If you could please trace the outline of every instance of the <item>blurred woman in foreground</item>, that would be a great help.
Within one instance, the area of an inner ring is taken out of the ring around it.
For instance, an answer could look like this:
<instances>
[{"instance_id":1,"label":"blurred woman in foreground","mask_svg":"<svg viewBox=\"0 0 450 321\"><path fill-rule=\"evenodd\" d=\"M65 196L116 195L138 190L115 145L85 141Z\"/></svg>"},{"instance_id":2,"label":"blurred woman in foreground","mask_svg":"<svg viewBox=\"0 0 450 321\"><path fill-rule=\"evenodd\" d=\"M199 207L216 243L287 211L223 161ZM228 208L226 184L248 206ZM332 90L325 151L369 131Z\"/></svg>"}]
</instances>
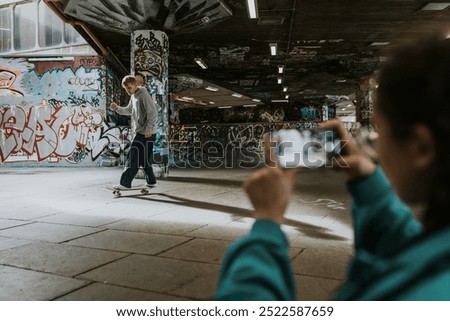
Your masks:
<instances>
[{"instance_id":1,"label":"blurred woman in foreground","mask_svg":"<svg viewBox=\"0 0 450 321\"><path fill-rule=\"evenodd\" d=\"M379 135L377 150L380 165L376 164L352 142L348 133L339 121L326 122L321 127L337 130L342 141L347 142L343 149L343 157L333 165L348 172L347 187L353 199L352 211L354 230L355 254L350 266L346 282L334 299L343 300L450 300L450 215L447 203L450 197L450 39L434 38L405 46L395 52L381 70L378 76L373 120ZM225 256L220 276L216 298L220 300L295 300L295 287L288 254L288 242L280 227L291 193L296 171L279 169L269 152L268 166L255 172L245 183L245 189L254 207L255 222L249 235L232 245ZM419 205L426 209L421 217L415 218L406 203L410 205ZM266 146L270 146L270 141L266 140Z\"/></svg>"}]
</instances>

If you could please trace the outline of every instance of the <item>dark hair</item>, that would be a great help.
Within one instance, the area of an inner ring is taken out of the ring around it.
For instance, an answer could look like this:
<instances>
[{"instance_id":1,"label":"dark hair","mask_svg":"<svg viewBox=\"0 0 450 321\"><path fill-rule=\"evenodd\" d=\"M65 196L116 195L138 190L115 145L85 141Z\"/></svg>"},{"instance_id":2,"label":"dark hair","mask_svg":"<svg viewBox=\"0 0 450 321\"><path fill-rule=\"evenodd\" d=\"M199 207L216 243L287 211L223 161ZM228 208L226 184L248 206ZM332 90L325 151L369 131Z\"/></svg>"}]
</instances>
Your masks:
<instances>
[{"instance_id":1,"label":"dark hair","mask_svg":"<svg viewBox=\"0 0 450 321\"><path fill-rule=\"evenodd\" d=\"M436 174L430 193L430 203L424 217L425 228L428 232L450 224L450 218L447 203L450 198L450 93L450 40L435 35L427 39L405 45L395 51L382 68L377 78L378 87L376 91L376 109L388 120L393 136L399 139L408 137L412 126L419 123L427 125L432 132L436 146Z\"/></svg>"}]
</instances>

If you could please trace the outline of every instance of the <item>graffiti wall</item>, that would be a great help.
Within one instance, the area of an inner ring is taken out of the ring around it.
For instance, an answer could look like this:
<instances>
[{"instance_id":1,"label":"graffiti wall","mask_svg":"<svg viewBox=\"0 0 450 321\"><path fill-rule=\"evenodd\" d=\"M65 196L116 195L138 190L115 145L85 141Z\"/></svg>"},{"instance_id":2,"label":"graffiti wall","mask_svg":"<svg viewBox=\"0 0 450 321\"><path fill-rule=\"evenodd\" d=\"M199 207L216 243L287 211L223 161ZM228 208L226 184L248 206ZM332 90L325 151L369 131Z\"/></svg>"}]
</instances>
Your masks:
<instances>
[{"instance_id":1,"label":"graffiti wall","mask_svg":"<svg viewBox=\"0 0 450 321\"><path fill-rule=\"evenodd\" d=\"M302 121L307 122L318 122L336 117L336 108L334 105L326 106L306 106L284 105L278 105L250 107L237 107L225 109L217 108L192 108L192 105L178 103L170 105L171 123L176 124L209 123L239 123L262 122L298 122Z\"/></svg>"},{"instance_id":2,"label":"graffiti wall","mask_svg":"<svg viewBox=\"0 0 450 321\"><path fill-rule=\"evenodd\" d=\"M264 154L263 135L276 130L285 129L309 130L316 129L320 122L336 117L336 106L307 106L281 105L250 107L236 107L228 109L210 108L181 108L177 106L171 105L170 146L170 165L178 167L208 167L212 168L221 167L237 167L252 168L264 164ZM343 123L351 133L359 129L352 123ZM197 121L194 124L188 121Z\"/></svg>"},{"instance_id":3,"label":"graffiti wall","mask_svg":"<svg viewBox=\"0 0 450 321\"><path fill-rule=\"evenodd\" d=\"M203 167L215 168L222 167L233 167L252 168L261 165L264 161L264 153L263 138L264 134L276 130L294 128L300 130L317 128L317 122L284 122L280 123L258 123L216 124L180 125L170 125L171 138L170 143L170 162L172 166L185 168L186 167L198 168Z\"/></svg>"},{"instance_id":4,"label":"graffiti wall","mask_svg":"<svg viewBox=\"0 0 450 321\"><path fill-rule=\"evenodd\" d=\"M109 150L120 152L121 144L117 138L124 130L107 121L106 106L109 101L107 92L114 92L113 76L101 57L75 57L74 59L59 61L35 61L23 58L0 58L0 165L49 166L70 166L74 165L95 166L102 153Z\"/></svg>"}]
</instances>

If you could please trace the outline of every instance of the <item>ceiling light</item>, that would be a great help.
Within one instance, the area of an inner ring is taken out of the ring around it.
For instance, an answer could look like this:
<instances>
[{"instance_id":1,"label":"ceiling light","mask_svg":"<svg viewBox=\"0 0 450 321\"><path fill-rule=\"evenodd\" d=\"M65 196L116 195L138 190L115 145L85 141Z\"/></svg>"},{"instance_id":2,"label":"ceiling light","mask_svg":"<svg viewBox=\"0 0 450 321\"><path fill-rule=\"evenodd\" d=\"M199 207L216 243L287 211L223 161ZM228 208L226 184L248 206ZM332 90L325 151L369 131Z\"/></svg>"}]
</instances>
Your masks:
<instances>
[{"instance_id":1,"label":"ceiling light","mask_svg":"<svg viewBox=\"0 0 450 321\"><path fill-rule=\"evenodd\" d=\"M264 17L259 17L257 24L259 25L270 26L268 25L272 26L276 25L278 26L283 24L285 19L285 17L277 16L262 16Z\"/></svg>"},{"instance_id":2,"label":"ceiling light","mask_svg":"<svg viewBox=\"0 0 450 321\"><path fill-rule=\"evenodd\" d=\"M289 87L285 86L283 88L283 92L287 92L288 88Z\"/></svg>"},{"instance_id":3,"label":"ceiling light","mask_svg":"<svg viewBox=\"0 0 450 321\"><path fill-rule=\"evenodd\" d=\"M258 9L257 0L247 0L246 3L247 7L248 15L250 19L254 19L258 18Z\"/></svg>"},{"instance_id":4,"label":"ceiling light","mask_svg":"<svg viewBox=\"0 0 450 321\"><path fill-rule=\"evenodd\" d=\"M289 99L289 95L285 95L285 99Z\"/></svg>"},{"instance_id":5,"label":"ceiling light","mask_svg":"<svg viewBox=\"0 0 450 321\"><path fill-rule=\"evenodd\" d=\"M208 87L205 87L206 90L216 92L219 90L218 88L210 86L206 86Z\"/></svg>"},{"instance_id":6,"label":"ceiling light","mask_svg":"<svg viewBox=\"0 0 450 321\"><path fill-rule=\"evenodd\" d=\"M213 101L209 101L210 106L211 105L214 105L216 103Z\"/></svg>"},{"instance_id":7,"label":"ceiling light","mask_svg":"<svg viewBox=\"0 0 450 321\"><path fill-rule=\"evenodd\" d=\"M246 105L243 105L243 107L254 107L258 105L255 104L250 104Z\"/></svg>"},{"instance_id":8,"label":"ceiling light","mask_svg":"<svg viewBox=\"0 0 450 321\"><path fill-rule=\"evenodd\" d=\"M337 83L344 83L348 81L345 79L338 79L334 81Z\"/></svg>"},{"instance_id":9,"label":"ceiling light","mask_svg":"<svg viewBox=\"0 0 450 321\"><path fill-rule=\"evenodd\" d=\"M232 108L232 106L221 106L217 108L221 109L225 109Z\"/></svg>"},{"instance_id":10,"label":"ceiling light","mask_svg":"<svg viewBox=\"0 0 450 321\"><path fill-rule=\"evenodd\" d=\"M280 77L277 78L277 83L280 84L282 84L282 78Z\"/></svg>"},{"instance_id":11,"label":"ceiling light","mask_svg":"<svg viewBox=\"0 0 450 321\"><path fill-rule=\"evenodd\" d=\"M278 65L278 73L282 74L284 71L284 66L282 65Z\"/></svg>"},{"instance_id":12,"label":"ceiling light","mask_svg":"<svg viewBox=\"0 0 450 321\"><path fill-rule=\"evenodd\" d=\"M270 100L273 102L281 102L286 103L289 101L286 99L276 99L274 100Z\"/></svg>"},{"instance_id":13,"label":"ceiling light","mask_svg":"<svg viewBox=\"0 0 450 321\"><path fill-rule=\"evenodd\" d=\"M262 102L260 101L262 100L258 99L254 98L256 99L252 99L252 101L257 102Z\"/></svg>"},{"instance_id":14,"label":"ceiling light","mask_svg":"<svg viewBox=\"0 0 450 321\"><path fill-rule=\"evenodd\" d=\"M384 46L389 44L391 42L373 42L369 45L372 46Z\"/></svg>"},{"instance_id":15,"label":"ceiling light","mask_svg":"<svg viewBox=\"0 0 450 321\"><path fill-rule=\"evenodd\" d=\"M201 58L194 58L194 61L203 69L207 69L208 67L203 61Z\"/></svg>"},{"instance_id":16,"label":"ceiling light","mask_svg":"<svg viewBox=\"0 0 450 321\"><path fill-rule=\"evenodd\" d=\"M75 57L69 56L65 57L38 57L28 58L28 61L34 62L45 61L73 61Z\"/></svg>"},{"instance_id":17,"label":"ceiling light","mask_svg":"<svg viewBox=\"0 0 450 321\"><path fill-rule=\"evenodd\" d=\"M277 54L277 43L270 43L270 51L272 56L278 55Z\"/></svg>"},{"instance_id":18,"label":"ceiling light","mask_svg":"<svg viewBox=\"0 0 450 321\"><path fill-rule=\"evenodd\" d=\"M449 5L450 7L450 2L438 2L440 3L434 2L429 2L431 3L427 3L423 8L422 6L421 10L428 11L438 11L446 9Z\"/></svg>"},{"instance_id":19,"label":"ceiling light","mask_svg":"<svg viewBox=\"0 0 450 321\"><path fill-rule=\"evenodd\" d=\"M237 98L241 98L242 96L242 94L237 93L233 93L232 96Z\"/></svg>"}]
</instances>

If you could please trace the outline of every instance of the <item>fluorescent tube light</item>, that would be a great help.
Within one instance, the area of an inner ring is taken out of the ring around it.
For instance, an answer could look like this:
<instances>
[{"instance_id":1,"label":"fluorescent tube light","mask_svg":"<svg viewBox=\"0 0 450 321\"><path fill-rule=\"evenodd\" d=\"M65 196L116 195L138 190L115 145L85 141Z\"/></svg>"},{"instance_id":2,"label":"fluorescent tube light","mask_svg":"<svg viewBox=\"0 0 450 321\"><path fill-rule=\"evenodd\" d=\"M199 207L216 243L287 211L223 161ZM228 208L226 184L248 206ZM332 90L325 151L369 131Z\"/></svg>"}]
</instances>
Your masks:
<instances>
[{"instance_id":1,"label":"fluorescent tube light","mask_svg":"<svg viewBox=\"0 0 450 321\"><path fill-rule=\"evenodd\" d=\"M369 45L372 46L384 46L389 44L391 42L373 42Z\"/></svg>"},{"instance_id":2,"label":"fluorescent tube light","mask_svg":"<svg viewBox=\"0 0 450 321\"><path fill-rule=\"evenodd\" d=\"M194 61L203 69L207 69L208 67L203 61L201 58L195 58Z\"/></svg>"},{"instance_id":3,"label":"fluorescent tube light","mask_svg":"<svg viewBox=\"0 0 450 321\"><path fill-rule=\"evenodd\" d=\"M257 0L247 0L246 3L247 7L248 15L250 19L254 19L258 18L258 7Z\"/></svg>"},{"instance_id":4,"label":"fluorescent tube light","mask_svg":"<svg viewBox=\"0 0 450 321\"><path fill-rule=\"evenodd\" d=\"M450 2L429 2L424 7L423 6L421 10L430 11L438 11L445 10L449 5L450 7Z\"/></svg>"},{"instance_id":5,"label":"fluorescent tube light","mask_svg":"<svg viewBox=\"0 0 450 321\"><path fill-rule=\"evenodd\" d=\"M246 104L248 105L243 105L243 107L254 107L258 105L255 104Z\"/></svg>"},{"instance_id":6,"label":"fluorescent tube light","mask_svg":"<svg viewBox=\"0 0 450 321\"><path fill-rule=\"evenodd\" d=\"M74 59L74 57L35 57L31 58L28 58L28 61L32 62L45 61L73 61Z\"/></svg>"},{"instance_id":7,"label":"fluorescent tube light","mask_svg":"<svg viewBox=\"0 0 450 321\"><path fill-rule=\"evenodd\" d=\"M242 94L237 93L233 93L232 96L237 98L241 98L242 96Z\"/></svg>"},{"instance_id":8,"label":"fluorescent tube light","mask_svg":"<svg viewBox=\"0 0 450 321\"><path fill-rule=\"evenodd\" d=\"M219 90L218 88L210 86L206 86L208 87L205 87L206 90L216 92Z\"/></svg>"},{"instance_id":9,"label":"fluorescent tube light","mask_svg":"<svg viewBox=\"0 0 450 321\"><path fill-rule=\"evenodd\" d=\"M221 109L225 109L232 108L232 106L221 106L217 108Z\"/></svg>"},{"instance_id":10,"label":"fluorescent tube light","mask_svg":"<svg viewBox=\"0 0 450 321\"><path fill-rule=\"evenodd\" d=\"M286 103L289 101L286 99L274 99L276 100L272 100L272 102L281 102Z\"/></svg>"},{"instance_id":11,"label":"fluorescent tube light","mask_svg":"<svg viewBox=\"0 0 450 321\"><path fill-rule=\"evenodd\" d=\"M277 83L280 84L282 84L282 78L280 77L277 78Z\"/></svg>"},{"instance_id":12,"label":"fluorescent tube light","mask_svg":"<svg viewBox=\"0 0 450 321\"><path fill-rule=\"evenodd\" d=\"M254 98L256 99L252 99L252 101L257 102L262 102L260 101L262 100L258 99Z\"/></svg>"},{"instance_id":13,"label":"fluorescent tube light","mask_svg":"<svg viewBox=\"0 0 450 321\"><path fill-rule=\"evenodd\" d=\"M270 51L272 56L278 55L277 54L277 43L270 43Z\"/></svg>"},{"instance_id":14,"label":"fluorescent tube light","mask_svg":"<svg viewBox=\"0 0 450 321\"><path fill-rule=\"evenodd\" d=\"M278 73L282 74L284 71L284 66L283 65L279 65L278 68Z\"/></svg>"}]
</instances>

